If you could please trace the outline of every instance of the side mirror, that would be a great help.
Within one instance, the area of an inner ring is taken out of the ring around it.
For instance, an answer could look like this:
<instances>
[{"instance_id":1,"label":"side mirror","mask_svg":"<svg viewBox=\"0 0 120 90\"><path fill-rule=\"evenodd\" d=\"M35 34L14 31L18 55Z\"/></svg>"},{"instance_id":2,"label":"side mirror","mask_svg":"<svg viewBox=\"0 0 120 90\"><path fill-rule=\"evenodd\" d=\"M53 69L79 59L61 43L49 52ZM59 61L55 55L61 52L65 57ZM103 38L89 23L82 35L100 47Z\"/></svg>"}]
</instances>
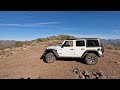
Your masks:
<instances>
[{"instance_id":1,"label":"side mirror","mask_svg":"<svg viewBox=\"0 0 120 90\"><path fill-rule=\"evenodd\" d=\"M64 46L64 45L65 44L61 45L61 48L65 47Z\"/></svg>"}]
</instances>

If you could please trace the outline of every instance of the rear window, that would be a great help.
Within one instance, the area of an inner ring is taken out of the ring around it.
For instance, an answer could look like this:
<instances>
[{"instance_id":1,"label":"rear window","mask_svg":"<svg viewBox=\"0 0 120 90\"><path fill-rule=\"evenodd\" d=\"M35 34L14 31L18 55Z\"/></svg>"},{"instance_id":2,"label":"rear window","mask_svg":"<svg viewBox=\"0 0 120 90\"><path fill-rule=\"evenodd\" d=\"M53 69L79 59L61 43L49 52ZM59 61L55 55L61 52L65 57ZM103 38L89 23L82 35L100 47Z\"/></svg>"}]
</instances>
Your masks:
<instances>
[{"instance_id":1,"label":"rear window","mask_svg":"<svg viewBox=\"0 0 120 90\"><path fill-rule=\"evenodd\" d=\"M85 44L83 40L81 41L76 41L76 46L85 46Z\"/></svg>"},{"instance_id":2,"label":"rear window","mask_svg":"<svg viewBox=\"0 0 120 90\"><path fill-rule=\"evenodd\" d=\"M87 47L98 47L99 45L99 44L98 40L87 40Z\"/></svg>"}]
</instances>

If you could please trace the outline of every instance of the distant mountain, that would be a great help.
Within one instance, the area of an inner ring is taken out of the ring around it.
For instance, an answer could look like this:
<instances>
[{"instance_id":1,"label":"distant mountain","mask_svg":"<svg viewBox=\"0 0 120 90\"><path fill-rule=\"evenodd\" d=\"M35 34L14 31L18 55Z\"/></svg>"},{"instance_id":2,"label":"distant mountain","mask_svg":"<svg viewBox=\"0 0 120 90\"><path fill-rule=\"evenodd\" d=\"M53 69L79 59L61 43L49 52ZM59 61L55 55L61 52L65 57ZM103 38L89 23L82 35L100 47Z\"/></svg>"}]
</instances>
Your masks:
<instances>
[{"instance_id":1,"label":"distant mountain","mask_svg":"<svg viewBox=\"0 0 120 90\"><path fill-rule=\"evenodd\" d=\"M104 44L108 44L117 45L118 46L119 45L120 47L120 39L111 39L105 40L107 39L101 39L101 40Z\"/></svg>"},{"instance_id":2,"label":"distant mountain","mask_svg":"<svg viewBox=\"0 0 120 90\"><path fill-rule=\"evenodd\" d=\"M0 40L0 49L7 48L8 47L15 46L15 45L17 41L13 40ZM113 45L120 46L120 39L107 39L109 40L105 39L101 39L102 43L105 44L109 44ZM46 37L48 38L52 40L52 39L56 38L56 36L52 36L50 37Z\"/></svg>"},{"instance_id":3,"label":"distant mountain","mask_svg":"<svg viewBox=\"0 0 120 90\"><path fill-rule=\"evenodd\" d=\"M2 48L14 46L16 43L16 41L12 40L0 40L0 50Z\"/></svg>"}]
</instances>

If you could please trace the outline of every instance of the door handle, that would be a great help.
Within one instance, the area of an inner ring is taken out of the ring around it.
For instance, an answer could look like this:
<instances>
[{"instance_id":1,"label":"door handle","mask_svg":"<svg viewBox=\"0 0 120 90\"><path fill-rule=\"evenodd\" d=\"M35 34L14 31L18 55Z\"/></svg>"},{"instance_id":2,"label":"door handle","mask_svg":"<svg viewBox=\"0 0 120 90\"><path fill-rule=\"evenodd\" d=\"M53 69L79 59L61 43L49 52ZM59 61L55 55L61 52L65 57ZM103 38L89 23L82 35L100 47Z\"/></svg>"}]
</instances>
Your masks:
<instances>
[{"instance_id":1,"label":"door handle","mask_svg":"<svg viewBox=\"0 0 120 90\"><path fill-rule=\"evenodd\" d=\"M84 48L81 48L81 50L84 50Z\"/></svg>"},{"instance_id":2,"label":"door handle","mask_svg":"<svg viewBox=\"0 0 120 90\"><path fill-rule=\"evenodd\" d=\"M75 49L71 49L69 50L73 50Z\"/></svg>"}]
</instances>

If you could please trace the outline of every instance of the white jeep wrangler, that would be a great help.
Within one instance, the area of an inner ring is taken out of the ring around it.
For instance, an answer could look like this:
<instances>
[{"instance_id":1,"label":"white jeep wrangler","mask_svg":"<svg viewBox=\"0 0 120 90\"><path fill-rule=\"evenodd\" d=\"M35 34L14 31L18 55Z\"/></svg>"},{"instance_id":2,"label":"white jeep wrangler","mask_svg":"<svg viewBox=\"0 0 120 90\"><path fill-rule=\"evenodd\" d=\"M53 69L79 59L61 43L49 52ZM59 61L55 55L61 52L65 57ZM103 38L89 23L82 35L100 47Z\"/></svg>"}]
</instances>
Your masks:
<instances>
[{"instance_id":1,"label":"white jeep wrangler","mask_svg":"<svg viewBox=\"0 0 120 90\"><path fill-rule=\"evenodd\" d=\"M93 65L97 63L98 61L98 57L102 57L103 55L104 49L103 45L100 40L99 38L80 38L78 39L64 40L62 44L59 46L52 46L47 48L44 52L41 57L41 59L44 59L47 63L51 63L55 61L57 57L58 58L67 58L65 57L70 58L84 58L86 63L90 65Z\"/></svg>"}]
</instances>

